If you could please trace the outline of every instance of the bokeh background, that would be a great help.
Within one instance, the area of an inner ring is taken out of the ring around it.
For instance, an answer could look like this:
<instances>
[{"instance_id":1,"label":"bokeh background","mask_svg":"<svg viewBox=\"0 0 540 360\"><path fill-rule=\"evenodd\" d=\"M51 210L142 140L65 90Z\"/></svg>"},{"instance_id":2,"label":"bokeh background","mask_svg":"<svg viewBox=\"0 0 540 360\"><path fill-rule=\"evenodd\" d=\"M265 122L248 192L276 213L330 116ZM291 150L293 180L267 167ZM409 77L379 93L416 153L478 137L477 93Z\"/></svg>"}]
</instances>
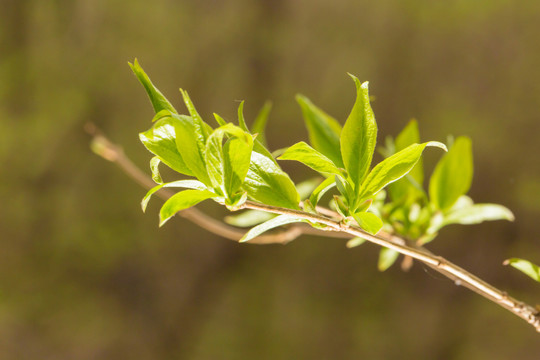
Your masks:
<instances>
[{"instance_id":1,"label":"bokeh background","mask_svg":"<svg viewBox=\"0 0 540 360\"><path fill-rule=\"evenodd\" d=\"M91 153L84 125L93 121L141 167L147 169L150 155L138 141L138 133L150 127L151 105L126 63L137 57L159 88L181 109L178 86L188 90L200 113L210 122L212 111L234 120L238 101L244 98L249 122L267 98L274 102L268 133L270 148L277 149L307 138L294 95L300 91L343 123L354 101L354 86L346 72L369 81L379 128L379 141L398 132L413 116L419 120L423 139L445 141L448 134L471 136L474 144L475 176L471 194L476 201L502 203L514 211L517 221L447 228L429 248L530 304L540 303L540 286L520 273L500 265L504 259L518 255L540 263L538 219L540 212L540 2L532 1L477 0L473 1L381 1L311 0L232 1L0 0L0 157L2 179L0 183L0 359L539 359L540 337L526 323L501 308L453 284L417 263L408 274L395 267L384 273L376 271L377 248L368 244L348 251L341 240L303 237L286 246L239 245L223 239L179 218L158 229L159 200L153 200L145 216L138 205L145 192L116 167ZM288 163L283 165L298 182L314 175L302 167ZM429 172L440 154L430 150L425 161ZM210 203L202 207L218 218L225 212Z\"/></svg>"}]
</instances>

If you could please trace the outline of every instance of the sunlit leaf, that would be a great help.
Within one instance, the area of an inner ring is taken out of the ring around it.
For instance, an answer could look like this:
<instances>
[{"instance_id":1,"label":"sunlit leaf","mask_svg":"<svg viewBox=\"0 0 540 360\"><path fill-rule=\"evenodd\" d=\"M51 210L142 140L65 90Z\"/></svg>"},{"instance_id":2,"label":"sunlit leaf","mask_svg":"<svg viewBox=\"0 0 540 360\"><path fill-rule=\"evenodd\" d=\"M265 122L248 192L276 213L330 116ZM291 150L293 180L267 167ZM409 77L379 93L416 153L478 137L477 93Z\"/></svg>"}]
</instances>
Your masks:
<instances>
[{"instance_id":1,"label":"sunlit leaf","mask_svg":"<svg viewBox=\"0 0 540 360\"><path fill-rule=\"evenodd\" d=\"M139 134L140 140L149 151L160 158L160 160L172 169L178 172L189 176L193 176L193 173L187 165L177 148L176 144L175 123L177 121L170 117L159 119L149 130L148 130Z\"/></svg>"},{"instance_id":2,"label":"sunlit leaf","mask_svg":"<svg viewBox=\"0 0 540 360\"><path fill-rule=\"evenodd\" d=\"M152 195L162 188L165 187L173 187L186 188L200 190L207 190L206 186L202 183L196 180L179 180L171 182L160 184L156 186L149 190L142 200L141 205L143 212L145 212L148 203Z\"/></svg>"},{"instance_id":3,"label":"sunlit leaf","mask_svg":"<svg viewBox=\"0 0 540 360\"><path fill-rule=\"evenodd\" d=\"M399 252L395 251L395 250L383 247L380 251L379 253L378 266L378 270L380 271L384 271L391 267L397 259L399 255Z\"/></svg>"},{"instance_id":4,"label":"sunlit leaf","mask_svg":"<svg viewBox=\"0 0 540 360\"><path fill-rule=\"evenodd\" d=\"M158 184L162 184L163 182L159 170L159 165L161 161L159 157L158 156L154 156L150 161L150 165L152 176L153 181L157 183Z\"/></svg>"},{"instance_id":5,"label":"sunlit leaf","mask_svg":"<svg viewBox=\"0 0 540 360\"><path fill-rule=\"evenodd\" d=\"M356 237L347 241L346 246L348 248L353 248L361 245L365 243L366 241L366 239L358 237Z\"/></svg>"},{"instance_id":6,"label":"sunlit leaf","mask_svg":"<svg viewBox=\"0 0 540 360\"><path fill-rule=\"evenodd\" d=\"M294 184L287 174L271 159L255 151L252 151L250 166L243 185L244 189L248 192L249 197L260 202L271 205L295 209L299 209L300 198Z\"/></svg>"},{"instance_id":7,"label":"sunlit leaf","mask_svg":"<svg viewBox=\"0 0 540 360\"><path fill-rule=\"evenodd\" d=\"M357 78L351 75L356 85L357 93L355 104L345 124L341 133L340 143L342 156L344 165L355 187L356 193L359 193L360 184L362 183L370 167L376 143L377 133L377 126L373 112L370 105L368 90L368 82L361 83Z\"/></svg>"},{"instance_id":8,"label":"sunlit leaf","mask_svg":"<svg viewBox=\"0 0 540 360\"><path fill-rule=\"evenodd\" d=\"M381 219L372 213L368 212L360 212L352 215L360 227L367 232L373 235L377 234L383 226L383 223Z\"/></svg>"},{"instance_id":9,"label":"sunlit leaf","mask_svg":"<svg viewBox=\"0 0 540 360\"><path fill-rule=\"evenodd\" d=\"M328 158L304 142L299 142L288 148L277 160L295 160L300 162L318 172L332 174L340 174L344 173Z\"/></svg>"},{"instance_id":10,"label":"sunlit leaf","mask_svg":"<svg viewBox=\"0 0 540 360\"><path fill-rule=\"evenodd\" d=\"M430 179L429 190L430 200L437 209L445 210L450 208L457 200L462 195L466 194L471 185L473 174L472 144L470 139L466 137L458 137L446 155L438 163Z\"/></svg>"},{"instance_id":11,"label":"sunlit leaf","mask_svg":"<svg viewBox=\"0 0 540 360\"><path fill-rule=\"evenodd\" d=\"M267 231L275 228L281 226L292 223L305 222L305 220L287 215L280 215L256 226L247 232L240 240L240 242L246 242L258 236Z\"/></svg>"},{"instance_id":12,"label":"sunlit leaf","mask_svg":"<svg viewBox=\"0 0 540 360\"><path fill-rule=\"evenodd\" d=\"M331 176L331 177L326 178L313 192L310 196L310 201L313 207L316 207L319 201L326 192L332 188L336 186L335 176Z\"/></svg>"},{"instance_id":13,"label":"sunlit leaf","mask_svg":"<svg viewBox=\"0 0 540 360\"><path fill-rule=\"evenodd\" d=\"M165 202L160 211L160 227L173 216L178 212L193 206L204 200L214 197L217 197L215 193L205 190L185 190L175 194Z\"/></svg>"},{"instance_id":14,"label":"sunlit leaf","mask_svg":"<svg viewBox=\"0 0 540 360\"><path fill-rule=\"evenodd\" d=\"M159 90L155 87L138 62L136 58L133 63L128 63L134 73L140 82L144 87L156 113L160 112L162 110L167 110L173 113L178 113L175 109Z\"/></svg>"},{"instance_id":15,"label":"sunlit leaf","mask_svg":"<svg viewBox=\"0 0 540 360\"><path fill-rule=\"evenodd\" d=\"M231 215L224 217L225 222L231 225L241 227L250 227L264 222L270 219L275 217L277 215L270 213L261 211L253 210L247 210L239 214Z\"/></svg>"},{"instance_id":16,"label":"sunlit leaf","mask_svg":"<svg viewBox=\"0 0 540 360\"><path fill-rule=\"evenodd\" d=\"M246 175L249 168L251 153L253 146L253 139L251 135L240 128L232 124L227 124L215 130L209 137L206 146L206 165L209 178L214 188L220 188L224 194L229 198L239 189ZM226 134L230 136L223 146L223 141Z\"/></svg>"},{"instance_id":17,"label":"sunlit leaf","mask_svg":"<svg viewBox=\"0 0 540 360\"><path fill-rule=\"evenodd\" d=\"M495 204L475 204L469 206L463 207L444 215L443 225L456 224L478 224L485 221L502 220L514 221L514 214L507 208L501 205Z\"/></svg>"},{"instance_id":18,"label":"sunlit leaf","mask_svg":"<svg viewBox=\"0 0 540 360\"><path fill-rule=\"evenodd\" d=\"M341 125L332 117L313 104L308 98L302 95L297 95L296 99L301 108L303 116L308 132L310 144L317 150L333 161L338 167L343 168L343 162L341 156L340 143Z\"/></svg>"},{"instance_id":19,"label":"sunlit leaf","mask_svg":"<svg viewBox=\"0 0 540 360\"><path fill-rule=\"evenodd\" d=\"M515 268L537 281L540 282L540 267L537 265L530 262L530 261L518 258L512 258L504 261L504 265L509 265Z\"/></svg>"},{"instance_id":20,"label":"sunlit leaf","mask_svg":"<svg viewBox=\"0 0 540 360\"><path fill-rule=\"evenodd\" d=\"M365 199L375 194L390 183L397 180L407 174L415 165L420 158L425 148L429 146L439 147L445 149L445 147L442 143L434 142L429 142L421 144L413 144L393 155L387 158L375 166L369 174L361 186L359 199Z\"/></svg>"}]
</instances>

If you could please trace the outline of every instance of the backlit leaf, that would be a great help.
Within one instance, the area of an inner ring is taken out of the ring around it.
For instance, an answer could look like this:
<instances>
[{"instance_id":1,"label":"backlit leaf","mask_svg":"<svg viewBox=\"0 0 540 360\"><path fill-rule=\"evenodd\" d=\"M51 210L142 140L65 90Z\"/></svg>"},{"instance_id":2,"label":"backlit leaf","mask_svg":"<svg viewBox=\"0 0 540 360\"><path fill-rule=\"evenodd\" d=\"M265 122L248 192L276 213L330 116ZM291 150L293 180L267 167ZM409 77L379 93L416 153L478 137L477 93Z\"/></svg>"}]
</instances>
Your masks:
<instances>
[{"instance_id":1,"label":"backlit leaf","mask_svg":"<svg viewBox=\"0 0 540 360\"><path fill-rule=\"evenodd\" d=\"M145 212L148 203L152 195L159 190L164 187L176 187L193 189L200 190L207 190L206 186L202 183L196 180L179 180L171 182L160 184L156 186L149 190L142 200L141 205L143 212Z\"/></svg>"},{"instance_id":2,"label":"backlit leaf","mask_svg":"<svg viewBox=\"0 0 540 360\"><path fill-rule=\"evenodd\" d=\"M156 113L160 112L162 110L167 110L173 113L178 113L175 109L159 90L155 87L138 62L136 58L134 63L128 63L134 73L140 82L144 87Z\"/></svg>"},{"instance_id":3,"label":"backlit leaf","mask_svg":"<svg viewBox=\"0 0 540 360\"><path fill-rule=\"evenodd\" d=\"M346 121L342 131L340 140L341 152L345 168L351 178L357 194L359 193L360 184L362 183L370 167L376 143L377 133L377 126L373 112L371 108L368 90L368 82L361 83L357 78L351 75L356 85L357 91L356 101L350 114Z\"/></svg>"},{"instance_id":4,"label":"backlit leaf","mask_svg":"<svg viewBox=\"0 0 540 360\"><path fill-rule=\"evenodd\" d=\"M540 282L540 267L527 260L522 259L518 258L513 258L505 260L504 265L509 265L515 268L537 281Z\"/></svg>"},{"instance_id":5,"label":"backlit leaf","mask_svg":"<svg viewBox=\"0 0 540 360\"><path fill-rule=\"evenodd\" d=\"M277 227L292 223L305 222L305 220L294 217L287 215L280 215L267 221L261 224L256 226L247 232L240 240L240 242L246 242L258 236L267 231Z\"/></svg>"},{"instance_id":6,"label":"backlit leaf","mask_svg":"<svg viewBox=\"0 0 540 360\"><path fill-rule=\"evenodd\" d=\"M379 253L378 266L378 270L380 271L384 271L391 267L397 259L399 255L399 252L395 251L395 250L383 247L380 251Z\"/></svg>"},{"instance_id":7,"label":"backlit leaf","mask_svg":"<svg viewBox=\"0 0 540 360\"><path fill-rule=\"evenodd\" d=\"M344 168L340 150L340 143L341 125L332 117L313 104L308 98L302 95L297 95L296 99L301 108L303 116L308 132L310 144L317 150L329 158L339 167Z\"/></svg>"},{"instance_id":8,"label":"backlit leaf","mask_svg":"<svg viewBox=\"0 0 540 360\"><path fill-rule=\"evenodd\" d=\"M437 209L444 210L449 209L457 200L461 196L467 193L472 183L473 171L472 145L470 139L466 137L458 137L448 152L439 162L435 168L430 180L429 189L430 201L434 204Z\"/></svg>"},{"instance_id":9,"label":"backlit leaf","mask_svg":"<svg viewBox=\"0 0 540 360\"><path fill-rule=\"evenodd\" d=\"M186 209L195 205L202 201L216 196L216 194L212 192L205 190L185 190L175 194L165 202L160 211L160 227L173 216L179 211Z\"/></svg>"},{"instance_id":10,"label":"backlit leaf","mask_svg":"<svg viewBox=\"0 0 540 360\"><path fill-rule=\"evenodd\" d=\"M299 209L299 204L300 198L294 184L287 174L271 159L253 150L251 156L251 163L243 185L244 189L247 191L250 198L265 204L295 209Z\"/></svg>"},{"instance_id":11,"label":"backlit leaf","mask_svg":"<svg viewBox=\"0 0 540 360\"><path fill-rule=\"evenodd\" d=\"M372 213L368 212L360 212L352 215L360 227L367 232L373 235L377 234L383 226L383 223L381 219Z\"/></svg>"},{"instance_id":12,"label":"backlit leaf","mask_svg":"<svg viewBox=\"0 0 540 360\"><path fill-rule=\"evenodd\" d=\"M300 162L318 172L332 174L337 174L341 175L343 172L337 168L335 164L328 158L304 142L299 142L288 148L277 160L295 160Z\"/></svg>"}]
</instances>

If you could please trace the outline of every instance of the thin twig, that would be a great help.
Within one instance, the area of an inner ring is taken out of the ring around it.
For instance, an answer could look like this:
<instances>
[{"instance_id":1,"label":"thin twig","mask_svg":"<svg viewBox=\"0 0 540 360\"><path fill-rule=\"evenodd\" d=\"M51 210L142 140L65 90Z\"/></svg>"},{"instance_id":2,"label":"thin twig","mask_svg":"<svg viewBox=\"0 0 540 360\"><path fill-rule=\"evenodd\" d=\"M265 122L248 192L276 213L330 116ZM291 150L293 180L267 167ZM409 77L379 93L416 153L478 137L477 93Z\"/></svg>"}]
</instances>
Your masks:
<instances>
[{"instance_id":1,"label":"thin twig","mask_svg":"<svg viewBox=\"0 0 540 360\"><path fill-rule=\"evenodd\" d=\"M293 225L284 231L269 235L262 235L250 241L250 243L264 244L277 243L284 244L293 240L303 234L309 234L343 238L360 237L378 245L395 250L404 255L420 261L453 281L457 285L462 285L491 301L499 305L525 320L540 333L540 316L538 310L531 306L515 299L460 267L441 257L433 254L421 246L409 245L405 240L393 235L381 232L377 235L370 235L358 227L349 225L337 218L332 211L324 208L316 209L322 214L313 214L302 211L277 207L251 201L247 201L241 208L263 211L276 214L293 216L326 226L328 231L324 231L304 226L305 224ZM119 146L112 143L91 124L85 129L93 136L92 148L96 153L106 159L115 163L129 176L145 188L149 189L155 185L151 178L145 174L131 162ZM178 214L211 232L225 238L237 241L244 235L244 231L230 226L208 216L195 208L180 211ZM162 189L157 194L165 200L171 196L172 192Z\"/></svg>"}]
</instances>

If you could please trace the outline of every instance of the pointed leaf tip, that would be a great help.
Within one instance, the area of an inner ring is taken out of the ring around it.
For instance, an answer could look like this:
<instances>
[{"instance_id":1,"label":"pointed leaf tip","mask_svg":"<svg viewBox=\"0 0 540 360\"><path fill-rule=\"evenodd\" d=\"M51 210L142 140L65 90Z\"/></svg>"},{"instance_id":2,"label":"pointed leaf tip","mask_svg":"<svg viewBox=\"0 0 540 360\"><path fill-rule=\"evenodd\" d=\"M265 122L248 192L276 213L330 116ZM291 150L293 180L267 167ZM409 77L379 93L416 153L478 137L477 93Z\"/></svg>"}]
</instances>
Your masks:
<instances>
[{"instance_id":1,"label":"pointed leaf tip","mask_svg":"<svg viewBox=\"0 0 540 360\"><path fill-rule=\"evenodd\" d=\"M445 151L446 152L448 152L448 150L447 146L443 143L436 141L430 141L425 145L428 147L437 147Z\"/></svg>"}]
</instances>

